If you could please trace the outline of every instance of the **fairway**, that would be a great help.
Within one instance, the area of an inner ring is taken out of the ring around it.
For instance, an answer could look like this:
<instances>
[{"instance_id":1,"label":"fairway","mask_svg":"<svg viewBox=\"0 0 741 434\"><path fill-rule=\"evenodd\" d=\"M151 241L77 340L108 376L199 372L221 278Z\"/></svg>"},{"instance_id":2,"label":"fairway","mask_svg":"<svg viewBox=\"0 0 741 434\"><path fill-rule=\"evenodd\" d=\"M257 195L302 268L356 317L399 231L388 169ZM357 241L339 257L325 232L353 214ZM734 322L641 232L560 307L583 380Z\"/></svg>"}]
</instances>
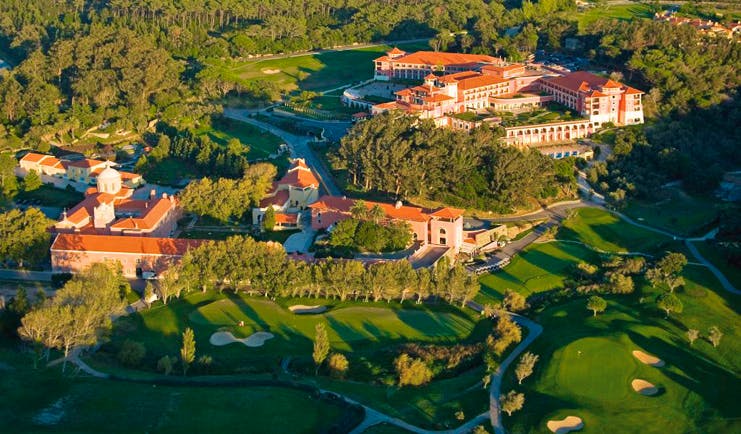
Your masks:
<instances>
[{"instance_id":1,"label":"fairway","mask_svg":"<svg viewBox=\"0 0 741 434\"><path fill-rule=\"evenodd\" d=\"M684 236L703 235L718 217L719 213L726 205L713 198L706 198L690 196L678 189L669 189L666 198L655 202L650 202L632 199L622 213L640 222L649 222L653 226Z\"/></svg>"},{"instance_id":2,"label":"fairway","mask_svg":"<svg viewBox=\"0 0 741 434\"><path fill-rule=\"evenodd\" d=\"M578 13L578 18L579 30L582 31L590 24L599 19L616 19L626 21L633 19L641 18L648 19L652 18L652 14L651 7L646 4L628 4L626 5L598 6L587 9L583 12Z\"/></svg>"},{"instance_id":3,"label":"fairway","mask_svg":"<svg viewBox=\"0 0 741 434\"><path fill-rule=\"evenodd\" d=\"M630 252L661 253L665 247L673 243L671 238L627 223L605 210L597 208L582 208L575 211L574 216L565 220L557 235L557 239L577 241L588 245L594 248L608 252Z\"/></svg>"},{"instance_id":4,"label":"fairway","mask_svg":"<svg viewBox=\"0 0 741 434\"><path fill-rule=\"evenodd\" d=\"M63 376L58 369L33 370L30 357L11 349L3 341L0 345L0 359L1 365L0 386L5 402L0 408L3 433L54 432L158 432L162 433L211 432L227 433L266 432L315 433L327 430L337 421L342 411L339 407L318 401L307 393L290 389L269 387L174 387L77 377ZM291 411L294 417L286 418L286 411Z\"/></svg>"},{"instance_id":5,"label":"fairway","mask_svg":"<svg viewBox=\"0 0 741 434\"><path fill-rule=\"evenodd\" d=\"M512 259L511 263L502 270L491 274L486 274L479 279L483 289L475 300L488 303L500 300L507 289L511 289L525 295L562 287L570 269L580 262L597 263L598 255L582 245L555 241L555 242L532 244Z\"/></svg>"},{"instance_id":6,"label":"fairway","mask_svg":"<svg viewBox=\"0 0 741 434\"><path fill-rule=\"evenodd\" d=\"M281 356L310 356L315 332L315 325L320 322L326 325L332 348L336 351L371 352L396 343L413 341L418 342L452 343L467 339L474 334L478 336L483 329L477 328L478 316L447 305L431 306L416 306L412 303L402 310L397 303L375 303L339 302L328 300L306 299L283 301L279 304L262 298L198 292L184 297L117 320L114 326L111 345L106 346L106 353L115 353L125 339L131 339L143 343L148 350L143 369L153 370L159 357L178 352L182 333L187 326L193 328L200 352L213 356L222 373L234 372L246 364L254 372L269 370ZM244 338L260 330L276 335L259 348L247 348L241 345L212 346L208 343L210 336L217 331L228 331L238 338ZM295 315L286 308L292 304L330 305L326 313L315 315ZM241 320L245 326L238 325Z\"/></svg>"},{"instance_id":7,"label":"fairway","mask_svg":"<svg viewBox=\"0 0 741 434\"><path fill-rule=\"evenodd\" d=\"M238 337L245 337L259 331L268 331L288 342L297 336L313 340L315 323L322 322L328 326L330 340L335 348L341 350L350 350L353 343L361 341L427 340L451 339L468 336L474 325L468 318L447 313L438 313L410 310L394 310L376 307L344 307L331 310L324 314L316 315L296 315L273 302L256 299L228 298L210 303L200 307L189 315L189 319L195 323L216 328L225 327L233 328L233 333ZM234 327L240 321L244 321L245 327Z\"/></svg>"},{"instance_id":8,"label":"fairway","mask_svg":"<svg viewBox=\"0 0 741 434\"><path fill-rule=\"evenodd\" d=\"M526 393L525 409L509 418L505 416L505 425L510 432L536 433L544 432L546 421L572 415L584 418L584 432L635 432L656 433L679 432L738 432L741 426L735 395L741 384L735 373L741 358L738 352L727 359L728 353L738 350L737 337L728 337L727 348L714 349L706 342L697 341L691 349L683 336L683 328L663 318L650 303L641 304L639 297L611 299L606 313L595 318L584 308L585 300L579 299L544 311L537 319L545 328L543 335L536 340L530 350L539 355L543 361L532 378L518 386L510 371L502 390L515 388ZM702 321L704 331L715 318L707 318L710 313L721 321L737 318L736 314L724 307L682 297L685 306L696 304L703 313L698 316L693 312L677 315L679 320ZM630 354L636 348L658 355L668 363L661 369L642 364ZM660 387L659 394L653 397L642 396L632 390L631 381L636 378L644 379Z\"/></svg>"},{"instance_id":9,"label":"fairway","mask_svg":"<svg viewBox=\"0 0 741 434\"><path fill-rule=\"evenodd\" d=\"M344 84L355 83L372 78L374 69L372 60L379 57L392 48L386 45L347 50L323 52L309 55L298 55L275 59L249 60L232 67L230 72L246 82L260 80L276 83L284 92L290 92L295 90L324 91L333 89ZM398 45L401 49L412 51L430 48L425 43L405 44Z\"/></svg>"},{"instance_id":10,"label":"fairway","mask_svg":"<svg viewBox=\"0 0 741 434\"><path fill-rule=\"evenodd\" d=\"M266 131L244 122L241 122L229 119L224 119L214 123L212 127L198 131L199 135L207 135L212 140L222 146L226 146L230 139L235 138L239 139L242 144L249 147L247 155L248 160L253 161L257 159L267 159L269 155L277 153L279 145L284 142L278 137Z\"/></svg>"}]
</instances>

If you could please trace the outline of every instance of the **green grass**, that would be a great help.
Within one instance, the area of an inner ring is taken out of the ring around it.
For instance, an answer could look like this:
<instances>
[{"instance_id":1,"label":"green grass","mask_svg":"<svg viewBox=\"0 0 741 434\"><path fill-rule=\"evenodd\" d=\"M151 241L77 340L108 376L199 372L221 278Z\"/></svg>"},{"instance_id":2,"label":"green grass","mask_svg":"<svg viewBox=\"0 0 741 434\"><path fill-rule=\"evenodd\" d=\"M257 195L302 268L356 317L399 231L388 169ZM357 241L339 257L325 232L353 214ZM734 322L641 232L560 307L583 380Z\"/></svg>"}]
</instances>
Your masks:
<instances>
[{"instance_id":1,"label":"green grass","mask_svg":"<svg viewBox=\"0 0 741 434\"><path fill-rule=\"evenodd\" d=\"M113 354L126 338L143 342L149 352L143 368L153 369L158 358L166 354L177 354L180 343L180 335L187 326L194 329L197 342L203 353L212 355L223 372L238 372L270 369L278 358L289 355L307 357L311 352L315 324L319 322L326 324L333 349L337 351L374 351L397 342L414 341L452 343L483 331L475 327L478 320L473 314L445 305L429 307L409 305L402 309L396 303L340 303L336 301L310 299L283 301L279 304L266 299L211 293L192 293L163 307L160 303L152 308L131 316L120 318L115 324L111 345L106 350ZM207 343L212 333L225 329L240 337L245 337L257 331L269 331L276 337L267 341L263 347L249 348L236 344L219 347ZM295 315L286 308L292 304L326 304L331 306L327 313L318 315ZM238 327L239 321L244 321L244 327Z\"/></svg>"},{"instance_id":2,"label":"green grass","mask_svg":"<svg viewBox=\"0 0 741 434\"><path fill-rule=\"evenodd\" d=\"M575 214L564 222L557 235L558 239L581 242L597 249L609 252L635 252L654 253L663 251L667 246L674 244L673 240L666 236L626 223L616 216L604 210L597 208L582 208L575 211ZM652 224L646 221L647 226Z\"/></svg>"},{"instance_id":3,"label":"green grass","mask_svg":"<svg viewBox=\"0 0 741 434\"><path fill-rule=\"evenodd\" d=\"M262 233L258 238L262 241L272 241L277 242L282 244L292 235L301 231L299 230L282 230L280 231L267 231Z\"/></svg>"},{"instance_id":4,"label":"green grass","mask_svg":"<svg viewBox=\"0 0 741 434\"><path fill-rule=\"evenodd\" d=\"M564 281L571 268L583 261L593 263L598 262L598 255L585 247L577 244L558 242L532 244L512 259L511 263L502 270L484 275L480 279L482 289L476 300L483 303L491 303L501 300L506 289L511 289L526 295L563 287Z\"/></svg>"},{"instance_id":5,"label":"green grass","mask_svg":"<svg viewBox=\"0 0 741 434\"><path fill-rule=\"evenodd\" d=\"M713 242L695 242L694 244L702 256L716 266L727 279L737 288L741 288L741 269L728 263L726 258L719 248L715 246Z\"/></svg>"},{"instance_id":6,"label":"green grass","mask_svg":"<svg viewBox=\"0 0 741 434\"><path fill-rule=\"evenodd\" d=\"M653 202L634 200L630 201L623 213L639 221L650 221L651 225L683 236L702 235L702 232L707 232L725 205L711 198L690 196L673 188L664 199Z\"/></svg>"},{"instance_id":7,"label":"green grass","mask_svg":"<svg viewBox=\"0 0 741 434\"><path fill-rule=\"evenodd\" d=\"M36 200L40 201L41 206L45 206L65 208L71 208L80 202L84 198L83 194L76 191L72 191L64 189L57 188L44 184L37 189L32 191L20 191L15 199L16 201L23 200Z\"/></svg>"},{"instance_id":8,"label":"green grass","mask_svg":"<svg viewBox=\"0 0 741 434\"><path fill-rule=\"evenodd\" d=\"M170 387L61 375L59 368L33 370L30 357L17 351L5 338L0 338L0 388L5 402L0 407L0 415L4 433L59 432L158 432L166 433L197 432L241 433L246 432L281 432L312 433L325 431L337 420L342 411L337 407L314 399L306 393L289 389L265 387ZM58 416L58 422L49 425L39 424L39 416L45 413L49 422L51 416Z\"/></svg>"},{"instance_id":9,"label":"green grass","mask_svg":"<svg viewBox=\"0 0 741 434\"><path fill-rule=\"evenodd\" d=\"M146 180L149 182L166 185L175 185L183 179L201 177L200 171L191 164L183 160L175 158L165 158L152 167L148 168L144 175Z\"/></svg>"},{"instance_id":10,"label":"green grass","mask_svg":"<svg viewBox=\"0 0 741 434\"><path fill-rule=\"evenodd\" d=\"M266 131L252 125L242 122L229 120L216 122L212 127L199 131L200 134L207 135L215 142L223 146L227 144L230 139L235 138L239 139L243 145L249 146L249 150L246 155L249 160L261 159L268 158L269 155L277 153L279 145L284 142L280 138Z\"/></svg>"},{"instance_id":11,"label":"green grass","mask_svg":"<svg viewBox=\"0 0 741 434\"><path fill-rule=\"evenodd\" d=\"M350 50L325 52L311 55L261 60L249 60L233 66L231 71L244 81L262 80L275 83L285 92L291 92L295 90L325 91L346 84L373 78L373 67L372 60L382 55L392 47L385 46L378 46ZM417 50L425 48L425 44L409 44L399 46L405 50ZM272 74L265 72L280 71Z\"/></svg>"},{"instance_id":12,"label":"green grass","mask_svg":"<svg viewBox=\"0 0 741 434\"><path fill-rule=\"evenodd\" d=\"M412 387L400 388L393 386L386 386L324 380L320 382L322 386L367 404L380 411L401 419L414 425L434 429L454 428L462 423L454 418L457 411L462 410L467 421L487 410L489 406L489 392L479 384L485 373L482 366L453 378L434 381L428 385L416 388Z\"/></svg>"},{"instance_id":13,"label":"green grass","mask_svg":"<svg viewBox=\"0 0 741 434\"><path fill-rule=\"evenodd\" d=\"M564 305L548 308L535 319L544 326L544 332L529 349L540 356L541 360L534 375L520 387L511 376L505 379L503 390L514 388L526 394L525 409L511 418L505 417L505 425L510 432L544 432L546 421L572 415L583 417L585 424L584 432L737 432L741 427L735 394L741 385L737 373L741 367L741 345L736 327L739 306L737 298L712 292L719 285L705 268L690 266L683 275L689 284L678 295L684 304L684 312L666 320L653 303L657 291L645 286L634 296L611 299L606 313L595 318L585 309L585 299L577 299ZM699 340L690 348L685 336L686 327L698 328L704 335L711 325L718 325L726 335L719 348L715 349L706 340ZM636 378L644 379L660 387L661 393L653 398L634 393L629 383ZM657 355L668 364L659 369L642 364L632 357L631 352L638 349Z\"/></svg>"},{"instance_id":14,"label":"green grass","mask_svg":"<svg viewBox=\"0 0 741 434\"><path fill-rule=\"evenodd\" d=\"M180 234L179 238L194 239L219 240L224 240L232 236L239 235L246 235L249 233L240 231L228 232L219 231L201 230L196 228L191 230L185 231Z\"/></svg>"},{"instance_id":15,"label":"green grass","mask_svg":"<svg viewBox=\"0 0 741 434\"><path fill-rule=\"evenodd\" d=\"M651 19L653 15L650 6L646 4L630 4L626 5L616 5L604 7L596 7L590 8L578 14L578 18L579 30L583 30L590 24L599 19L615 19L627 21L634 19Z\"/></svg>"}]
</instances>

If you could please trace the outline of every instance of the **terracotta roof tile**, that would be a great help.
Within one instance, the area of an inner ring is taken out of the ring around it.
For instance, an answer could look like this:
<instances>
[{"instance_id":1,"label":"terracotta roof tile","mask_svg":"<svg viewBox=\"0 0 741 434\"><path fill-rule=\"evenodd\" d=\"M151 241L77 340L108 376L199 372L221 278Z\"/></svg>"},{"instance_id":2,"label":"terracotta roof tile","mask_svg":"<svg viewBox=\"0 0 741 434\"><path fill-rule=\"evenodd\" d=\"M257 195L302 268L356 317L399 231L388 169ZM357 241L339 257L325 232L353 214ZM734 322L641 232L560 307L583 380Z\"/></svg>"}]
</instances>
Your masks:
<instances>
[{"instance_id":1,"label":"terracotta roof tile","mask_svg":"<svg viewBox=\"0 0 741 434\"><path fill-rule=\"evenodd\" d=\"M395 62L400 63L416 64L452 66L457 65L471 65L493 63L500 60L491 56L474 54L453 53L426 51L417 51L392 60Z\"/></svg>"},{"instance_id":2,"label":"terracotta roof tile","mask_svg":"<svg viewBox=\"0 0 741 434\"><path fill-rule=\"evenodd\" d=\"M92 168L107 163L104 161L88 159L84 159L84 160L75 161L71 161L67 163L68 166L84 168Z\"/></svg>"},{"instance_id":3,"label":"terracotta roof tile","mask_svg":"<svg viewBox=\"0 0 741 434\"><path fill-rule=\"evenodd\" d=\"M510 81L506 79L500 79L496 77L487 75L480 75L473 77L465 78L458 81L458 88L461 90L468 90L501 83Z\"/></svg>"},{"instance_id":4,"label":"terracotta roof tile","mask_svg":"<svg viewBox=\"0 0 741 434\"><path fill-rule=\"evenodd\" d=\"M279 190L274 196L268 197L262 199L259 204L260 208L265 208L272 205L283 206L288 202L289 198L289 190Z\"/></svg>"},{"instance_id":5,"label":"terracotta roof tile","mask_svg":"<svg viewBox=\"0 0 741 434\"><path fill-rule=\"evenodd\" d=\"M276 223L289 224L297 224L298 220L298 214L280 213L276 213L275 215L275 219Z\"/></svg>"},{"instance_id":6,"label":"terracotta roof tile","mask_svg":"<svg viewBox=\"0 0 741 434\"><path fill-rule=\"evenodd\" d=\"M199 246L208 241L204 240L140 237L100 235L58 234L51 247L51 251L78 251L112 253L124 253L181 256L188 250Z\"/></svg>"},{"instance_id":7,"label":"terracotta roof tile","mask_svg":"<svg viewBox=\"0 0 741 434\"><path fill-rule=\"evenodd\" d=\"M464 210L462 209L453 208L449 207L445 207L438 210L430 214L430 216L435 217L449 219L456 219L464 214Z\"/></svg>"},{"instance_id":8,"label":"terracotta roof tile","mask_svg":"<svg viewBox=\"0 0 741 434\"><path fill-rule=\"evenodd\" d=\"M429 220L429 216L423 212L422 208L407 206L402 206L398 208L393 204L383 203L379 202L365 201L366 206L369 210L378 204L384 211L387 218L393 219L415 221L425 221ZM323 211L334 211L349 214L351 209L356 200L333 196L322 196L319 200L308 207Z\"/></svg>"},{"instance_id":9,"label":"terracotta roof tile","mask_svg":"<svg viewBox=\"0 0 741 434\"><path fill-rule=\"evenodd\" d=\"M48 155L30 152L29 152L20 159L20 161L35 163L37 163L44 159L44 158L48 157Z\"/></svg>"}]
</instances>

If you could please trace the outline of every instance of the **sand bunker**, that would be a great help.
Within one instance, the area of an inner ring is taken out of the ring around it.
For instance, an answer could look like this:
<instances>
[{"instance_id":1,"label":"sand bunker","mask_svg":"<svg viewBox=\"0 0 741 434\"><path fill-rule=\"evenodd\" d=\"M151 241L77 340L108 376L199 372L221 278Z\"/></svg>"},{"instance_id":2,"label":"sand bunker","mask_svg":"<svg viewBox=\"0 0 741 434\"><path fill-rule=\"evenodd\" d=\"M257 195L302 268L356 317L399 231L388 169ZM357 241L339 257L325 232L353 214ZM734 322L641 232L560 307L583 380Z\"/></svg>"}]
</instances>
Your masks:
<instances>
[{"instance_id":1,"label":"sand bunker","mask_svg":"<svg viewBox=\"0 0 741 434\"><path fill-rule=\"evenodd\" d=\"M565 434L574 431L581 430L584 425L582 419L578 417L574 416L568 416L561 420L551 420L547 422L547 426L550 431L559 434Z\"/></svg>"},{"instance_id":2,"label":"sand bunker","mask_svg":"<svg viewBox=\"0 0 741 434\"><path fill-rule=\"evenodd\" d=\"M262 69L261 72L268 75L271 75L280 73L282 71L279 69Z\"/></svg>"},{"instance_id":3,"label":"sand bunker","mask_svg":"<svg viewBox=\"0 0 741 434\"><path fill-rule=\"evenodd\" d=\"M643 363L655 367L662 367L665 365L664 361L655 356L646 353L642 351L637 350L632 352L633 356Z\"/></svg>"},{"instance_id":4,"label":"sand bunker","mask_svg":"<svg viewBox=\"0 0 741 434\"><path fill-rule=\"evenodd\" d=\"M251 347L262 347L265 341L274 338L273 334L266 332L257 332L246 338L240 339L233 336L231 332L217 332L212 334L209 341L212 345L219 346L223 346L235 342L240 342L246 346Z\"/></svg>"},{"instance_id":5,"label":"sand bunker","mask_svg":"<svg viewBox=\"0 0 741 434\"><path fill-rule=\"evenodd\" d=\"M327 310L327 306L321 306L317 305L313 306L299 305L294 305L289 307L290 311L296 314L313 314L322 313Z\"/></svg>"},{"instance_id":6,"label":"sand bunker","mask_svg":"<svg viewBox=\"0 0 741 434\"><path fill-rule=\"evenodd\" d=\"M658 388L651 383L641 379L634 379L631 384L632 388L637 392L643 395L651 396L658 393Z\"/></svg>"}]
</instances>

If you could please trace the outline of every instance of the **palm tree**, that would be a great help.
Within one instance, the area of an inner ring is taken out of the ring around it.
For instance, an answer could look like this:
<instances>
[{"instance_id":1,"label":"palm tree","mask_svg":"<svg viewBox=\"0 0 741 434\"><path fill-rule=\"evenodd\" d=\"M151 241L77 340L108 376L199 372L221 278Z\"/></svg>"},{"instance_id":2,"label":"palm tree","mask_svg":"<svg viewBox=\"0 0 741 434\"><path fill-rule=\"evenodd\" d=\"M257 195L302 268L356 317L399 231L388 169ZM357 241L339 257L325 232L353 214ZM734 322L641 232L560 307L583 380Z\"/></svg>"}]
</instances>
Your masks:
<instances>
[{"instance_id":1,"label":"palm tree","mask_svg":"<svg viewBox=\"0 0 741 434\"><path fill-rule=\"evenodd\" d=\"M386 214L382 207L380 205L376 204L368 211L368 216L374 223L378 224L380 220L384 218Z\"/></svg>"},{"instance_id":2,"label":"palm tree","mask_svg":"<svg viewBox=\"0 0 741 434\"><path fill-rule=\"evenodd\" d=\"M361 200L357 200L353 205L350 210L352 217L359 220L365 220L368 216L368 209L365 201Z\"/></svg>"}]
</instances>

